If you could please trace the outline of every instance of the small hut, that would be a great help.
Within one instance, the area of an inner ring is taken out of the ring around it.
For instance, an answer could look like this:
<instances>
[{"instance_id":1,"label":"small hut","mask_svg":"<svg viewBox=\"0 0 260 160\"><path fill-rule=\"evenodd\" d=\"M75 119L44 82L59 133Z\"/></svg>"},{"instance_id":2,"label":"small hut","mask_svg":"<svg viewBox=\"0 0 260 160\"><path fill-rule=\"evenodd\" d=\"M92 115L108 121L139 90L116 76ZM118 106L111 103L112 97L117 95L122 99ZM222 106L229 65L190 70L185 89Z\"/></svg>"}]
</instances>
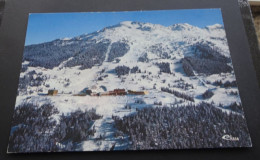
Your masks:
<instances>
[{"instance_id":1,"label":"small hut","mask_svg":"<svg viewBox=\"0 0 260 160\"><path fill-rule=\"evenodd\" d=\"M83 89L80 93L81 94L87 95L91 95L92 92L93 91L87 88Z\"/></svg>"},{"instance_id":2,"label":"small hut","mask_svg":"<svg viewBox=\"0 0 260 160\"><path fill-rule=\"evenodd\" d=\"M82 96L91 95L92 94L92 90L87 87L88 88L85 88L77 94L75 95L78 96Z\"/></svg>"},{"instance_id":3,"label":"small hut","mask_svg":"<svg viewBox=\"0 0 260 160\"><path fill-rule=\"evenodd\" d=\"M86 95L91 95L92 92L93 91L88 89L85 91Z\"/></svg>"},{"instance_id":4,"label":"small hut","mask_svg":"<svg viewBox=\"0 0 260 160\"><path fill-rule=\"evenodd\" d=\"M58 94L58 90L52 89L50 90L48 90L48 95L54 96Z\"/></svg>"}]
</instances>

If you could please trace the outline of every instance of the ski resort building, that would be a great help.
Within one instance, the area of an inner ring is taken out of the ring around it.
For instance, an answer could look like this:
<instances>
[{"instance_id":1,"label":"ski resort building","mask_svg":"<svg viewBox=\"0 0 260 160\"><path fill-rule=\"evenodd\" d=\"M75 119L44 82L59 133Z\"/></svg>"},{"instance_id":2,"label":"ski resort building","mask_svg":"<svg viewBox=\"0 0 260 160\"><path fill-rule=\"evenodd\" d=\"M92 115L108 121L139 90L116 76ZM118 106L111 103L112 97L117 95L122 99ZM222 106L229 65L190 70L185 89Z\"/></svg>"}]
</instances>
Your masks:
<instances>
[{"instance_id":1,"label":"ski resort building","mask_svg":"<svg viewBox=\"0 0 260 160\"><path fill-rule=\"evenodd\" d=\"M128 95L126 94L133 95L147 95L148 93L148 91L134 91L130 90L126 91L125 89L115 89L111 91L101 92L96 92L92 90L88 89L84 89L84 90L77 94L74 94L74 96L84 96L88 95L93 96L113 96Z\"/></svg>"},{"instance_id":2,"label":"ski resort building","mask_svg":"<svg viewBox=\"0 0 260 160\"><path fill-rule=\"evenodd\" d=\"M105 96L118 95L126 95L127 93L125 89L115 89L112 91L104 92L100 93L100 96Z\"/></svg>"},{"instance_id":3,"label":"ski resort building","mask_svg":"<svg viewBox=\"0 0 260 160\"><path fill-rule=\"evenodd\" d=\"M147 95L148 93L148 91L136 91L128 90L128 94L135 95Z\"/></svg>"},{"instance_id":4,"label":"ski resort building","mask_svg":"<svg viewBox=\"0 0 260 160\"><path fill-rule=\"evenodd\" d=\"M87 95L91 95L92 91L93 90L88 89L83 92Z\"/></svg>"},{"instance_id":5,"label":"ski resort building","mask_svg":"<svg viewBox=\"0 0 260 160\"><path fill-rule=\"evenodd\" d=\"M53 96L57 95L58 94L58 90L52 89L53 90L48 90L48 95Z\"/></svg>"}]
</instances>

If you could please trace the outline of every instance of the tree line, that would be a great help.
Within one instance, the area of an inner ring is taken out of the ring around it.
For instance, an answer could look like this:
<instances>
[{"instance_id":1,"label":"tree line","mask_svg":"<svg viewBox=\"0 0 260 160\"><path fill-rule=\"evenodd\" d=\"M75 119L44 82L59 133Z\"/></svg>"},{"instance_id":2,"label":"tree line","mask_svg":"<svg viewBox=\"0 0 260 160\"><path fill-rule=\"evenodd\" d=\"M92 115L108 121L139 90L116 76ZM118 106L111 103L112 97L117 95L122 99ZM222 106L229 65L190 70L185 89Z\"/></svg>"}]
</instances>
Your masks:
<instances>
[{"instance_id":1,"label":"tree line","mask_svg":"<svg viewBox=\"0 0 260 160\"><path fill-rule=\"evenodd\" d=\"M194 102L194 98L193 97L188 95L184 93L179 92L175 90L171 89L167 87L161 87L161 91L169 93L175 95L177 97L182 98L189 101Z\"/></svg>"},{"instance_id":2,"label":"tree line","mask_svg":"<svg viewBox=\"0 0 260 160\"><path fill-rule=\"evenodd\" d=\"M78 110L67 115L62 114L58 122L52 117L55 115L59 116L59 111L51 104L44 104L40 106L35 104L29 103L25 103L16 107L14 111L14 115L12 124L11 135L10 133L8 152L38 152L61 151L71 151L75 150L77 142L87 139L95 134L95 128L91 126L95 120L102 118L103 117L95 113L95 109L84 111Z\"/></svg>"}]
</instances>

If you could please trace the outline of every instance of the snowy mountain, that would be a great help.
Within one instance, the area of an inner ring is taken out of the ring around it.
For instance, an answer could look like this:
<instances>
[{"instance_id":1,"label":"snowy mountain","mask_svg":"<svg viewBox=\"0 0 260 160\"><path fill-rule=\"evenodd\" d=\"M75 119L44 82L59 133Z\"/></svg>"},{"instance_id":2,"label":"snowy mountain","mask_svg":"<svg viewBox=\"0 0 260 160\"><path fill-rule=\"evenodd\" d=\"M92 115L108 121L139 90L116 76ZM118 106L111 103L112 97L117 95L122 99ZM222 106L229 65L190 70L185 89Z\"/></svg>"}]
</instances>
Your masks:
<instances>
[{"instance_id":1,"label":"snowy mountain","mask_svg":"<svg viewBox=\"0 0 260 160\"><path fill-rule=\"evenodd\" d=\"M201 28L187 24L174 24L167 27L157 24L125 21L120 23L89 34L84 34L76 37L59 39L49 42L26 46L24 52L23 62L20 77L16 106L26 102L41 104L48 102L55 105L61 113L69 113L78 109L84 110L94 108L103 118L94 122L98 133L95 137L107 130L106 137L111 139L109 141L102 141L102 145L95 144L93 140L87 140L81 143L84 150L107 150L113 144L117 143L116 148L123 149L127 147L127 138L119 144L118 139L112 139L114 133L111 116L116 116L123 117L136 112L136 110L124 111L125 107L129 105L135 110L149 106L175 106L193 104L199 104L203 102L213 104L225 113L235 112L237 115L244 112L237 109L241 104L226 37L225 31L223 25L217 24ZM146 91L150 94L137 96L83 96L85 97L71 96L87 89L92 89L92 92L100 93L120 88L127 90ZM58 96L43 96L50 89L58 89ZM54 116L58 122L60 118Z\"/></svg>"},{"instance_id":2,"label":"snowy mountain","mask_svg":"<svg viewBox=\"0 0 260 160\"><path fill-rule=\"evenodd\" d=\"M107 27L102 30L72 38L68 38L58 39L53 41L35 45L30 45L25 47L21 77L20 90L22 95L28 84L26 86L24 74L27 74L27 77L35 73L35 67L40 69L41 77L39 75L37 83L43 83L42 78L47 83L50 88L56 88L60 85L51 85L56 78L52 77L51 72L54 72L56 77L65 77L59 73L71 72L75 70L79 73L90 71L88 69L100 68L113 70L117 66L126 65L130 68L141 65L142 70L154 68L152 71L155 75L158 70L158 63L170 63L170 70L174 73L176 72L181 74L185 77L193 76L199 74L210 75L224 73L228 74L232 72L232 68L230 56L225 33L223 26L217 24L203 28L199 28L188 24L176 24L166 27L158 24L124 21L117 25ZM46 91L46 87L36 84L35 88ZM66 74L67 79L73 78L71 74ZM72 89L77 92L80 87ZM44 74L46 69L49 74ZM56 74L55 70L60 71ZM87 84L85 81L82 85Z\"/></svg>"},{"instance_id":3,"label":"snowy mountain","mask_svg":"<svg viewBox=\"0 0 260 160\"><path fill-rule=\"evenodd\" d=\"M93 33L72 38L59 39L49 42L35 45L25 46L24 60L29 61L31 66L38 66L47 68L51 68L59 66L61 62L67 60L72 57L65 65L70 67L78 65L86 65L82 63L87 61L91 64L82 68L89 68L96 64L101 64L106 60L111 61L117 57L121 57L126 53L131 56L137 58L146 52L151 53L156 52L157 47L160 52L166 52L177 58L182 58L190 53L192 48L195 45L202 44L210 48L218 49L220 53L229 58L229 53L227 43L225 36L225 32L222 26L218 24L206 27L202 29L188 24L177 24L167 27L161 25L155 24L135 22L126 22L122 22L117 25L108 27ZM86 56L88 57L83 60L78 60ZM151 57L155 56L153 53Z\"/></svg>"}]
</instances>

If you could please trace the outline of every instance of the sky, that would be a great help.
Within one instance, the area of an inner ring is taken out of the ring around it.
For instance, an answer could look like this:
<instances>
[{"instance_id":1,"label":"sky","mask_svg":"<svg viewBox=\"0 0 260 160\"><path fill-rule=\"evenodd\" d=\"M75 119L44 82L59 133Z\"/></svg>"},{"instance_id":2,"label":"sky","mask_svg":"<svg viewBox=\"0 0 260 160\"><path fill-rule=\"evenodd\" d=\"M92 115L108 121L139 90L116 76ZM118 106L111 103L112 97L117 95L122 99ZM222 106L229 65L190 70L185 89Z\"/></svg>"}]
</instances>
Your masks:
<instances>
[{"instance_id":1,"label":"sky","mask_svg":"<svg viewBox=\"0 0 260 160\"><path fill-rule=\"evenodd\" d=\"M169 26L178 23L188 23L195 26L202 28L209 25L213 25L217 23L223 25L221 9L188 9L184 10L169 10L147 11L135 11L113 12L85 12L63 13L33 13L29 15L26 37L25 45L36 44L51 41L56 39L68 37L68 38L78 36L84 34L90 33L104 28L105 27L115 25L123 21L128 21L147 22L155 24L160 24L164 26Z\"/></svg>"}]
</instances>

